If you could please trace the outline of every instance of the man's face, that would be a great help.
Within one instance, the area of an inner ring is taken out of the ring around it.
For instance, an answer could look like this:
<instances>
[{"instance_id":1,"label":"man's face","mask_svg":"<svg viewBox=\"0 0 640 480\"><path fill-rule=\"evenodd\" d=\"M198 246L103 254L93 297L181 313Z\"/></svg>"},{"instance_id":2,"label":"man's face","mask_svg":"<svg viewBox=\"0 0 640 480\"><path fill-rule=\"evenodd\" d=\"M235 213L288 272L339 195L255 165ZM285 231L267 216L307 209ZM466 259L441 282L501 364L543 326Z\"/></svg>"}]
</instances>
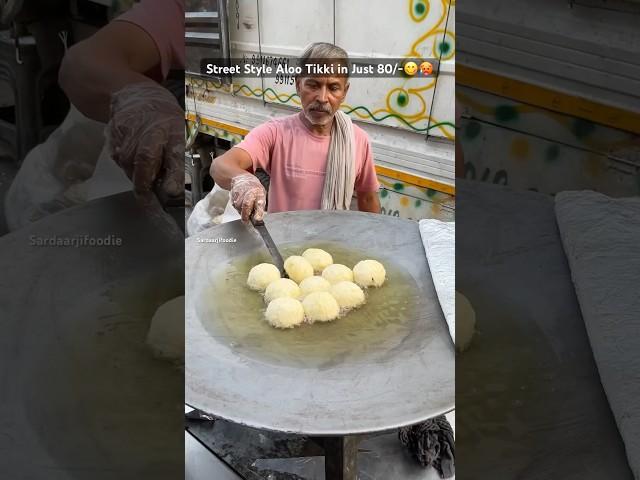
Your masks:
<instances>
[{"instance_id":1,"label":"man's face","mask_svg":"<svg viewBox=\"0 0 640 480\"><path fill-rule=\"evenodd\" d=\"M331 123L335 114L346 96L349 87L348 80L346 77L321 76L315 77L300 77L296 79L296 89L301 101L304 115L311 124L316 125L326 125Z\"/></svg>"}]
</instances>

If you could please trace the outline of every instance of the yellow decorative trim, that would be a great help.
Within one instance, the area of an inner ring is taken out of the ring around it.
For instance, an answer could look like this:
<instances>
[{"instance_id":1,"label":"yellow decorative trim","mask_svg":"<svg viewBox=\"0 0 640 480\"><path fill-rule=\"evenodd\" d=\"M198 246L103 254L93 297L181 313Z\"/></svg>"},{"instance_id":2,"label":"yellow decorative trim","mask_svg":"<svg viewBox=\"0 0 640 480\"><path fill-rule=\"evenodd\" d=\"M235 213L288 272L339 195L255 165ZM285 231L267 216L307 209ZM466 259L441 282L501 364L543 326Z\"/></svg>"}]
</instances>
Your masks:
<instances>
[{"instance_id":1,"label":"yellow decorative trim","mask_svg":"<svg viewBox=\"0 0 640 480\"><path fill-rule=\"evenodd\" d=\"M466 66L456 64L456 82L462 85L557 112L589 120L599 124L635 133L640 135L640 116L636 113L575 96L563 93L496 74Z\"/></svg>"},{"instance_id":2,"label":"yellow decorative trim","mask_svg":"<svg viewBox=\"0 0 640 480\"><path fill-rule=\"evenodd\" d=\"M375 166L376 174L388 177L421 187L428 188L444 193L455 195L455 186L423 178L407 173L380 166Z\"/></svg>"},{"instance_id":3,"label":"yellow decorative trim","mask_svg":"<svg viewBox=\"0 0 640 480\"><path fill-rule=\"evenodd\" d=\"M220 122L213 120L201 117L201 123L208 126L221 129L238 135L245 136L249 133L249 130L238 127ZM186 119L190 121L196 121L196 115L190 113L186 115Z\"/></svg>"}]
</instances>

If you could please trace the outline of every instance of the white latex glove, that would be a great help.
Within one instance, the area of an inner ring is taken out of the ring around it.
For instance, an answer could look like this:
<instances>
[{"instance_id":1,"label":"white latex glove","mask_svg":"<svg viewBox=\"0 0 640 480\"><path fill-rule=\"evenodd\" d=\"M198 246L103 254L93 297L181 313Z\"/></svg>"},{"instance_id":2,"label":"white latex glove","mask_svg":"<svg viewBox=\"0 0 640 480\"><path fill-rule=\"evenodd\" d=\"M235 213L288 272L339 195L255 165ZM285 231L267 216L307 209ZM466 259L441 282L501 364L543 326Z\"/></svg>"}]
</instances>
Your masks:
<instances>
[{"instance_id":1,"label":"white latex glove","mask_svg":"<svg viewBox=\"0 0 640 480\"><path fill-rule=\"evenodd\" d=\"M111 104L111 118L107 128L107 138L113 159L122 168L133 183L135 193L143 197L154 192L163 204L184 197L184 112L172 94L162 86L153 82L142 82L125 87L112 95Z\"/></svg>"},{"instance_id":2,"label":"white latex glove","mask_svg":"<svg viewBox=\"0 0 640 480\"><path fill-rule=\"evenodd\" d=\"M243 222L248 222L253 212L255 220L262 220L264 215L264 210L266 202L266 193L264 188L256 176L250 173L246 173L235 176L231 180L230 198L233 205L240 214Z\"/></svg>"}]
</instances>

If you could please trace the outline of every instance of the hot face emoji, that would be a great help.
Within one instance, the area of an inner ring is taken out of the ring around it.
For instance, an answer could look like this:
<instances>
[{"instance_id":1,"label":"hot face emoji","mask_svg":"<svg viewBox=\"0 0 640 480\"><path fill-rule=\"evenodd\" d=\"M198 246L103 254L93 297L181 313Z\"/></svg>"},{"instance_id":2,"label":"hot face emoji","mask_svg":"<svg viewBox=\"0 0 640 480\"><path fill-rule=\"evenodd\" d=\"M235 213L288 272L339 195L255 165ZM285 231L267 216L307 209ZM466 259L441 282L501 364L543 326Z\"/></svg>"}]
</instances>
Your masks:
<instances>
[{"instance_id":1,"label":"hot face emoji","mask_svg":"<svg viewBox=\"0 0 640 480\"><path fill-rule=\"evenodd\" d=\"M425 76L432 74L433 70L433 65L429 62L425 61L420 64L419 68L422 74Z\"/></svg>"}]
</instances>

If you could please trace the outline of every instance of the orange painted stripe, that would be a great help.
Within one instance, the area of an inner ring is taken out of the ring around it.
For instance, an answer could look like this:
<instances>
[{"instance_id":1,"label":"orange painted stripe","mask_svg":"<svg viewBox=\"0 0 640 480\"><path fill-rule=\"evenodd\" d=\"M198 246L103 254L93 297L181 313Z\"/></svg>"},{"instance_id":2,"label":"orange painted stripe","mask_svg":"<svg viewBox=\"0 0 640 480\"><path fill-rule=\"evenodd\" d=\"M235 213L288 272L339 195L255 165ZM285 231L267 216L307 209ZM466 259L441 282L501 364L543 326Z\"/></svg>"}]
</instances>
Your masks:
<instances>
[{"instance_id":1,"label":"orange painted stripe","mask_svg":"<svg viewBox=\"0 0 640 480\"><path fill-rule=\"evenodd\" d=\"M208 126L221 129L229 132L244 136L249 132L249 130L238 127L220 122L213 120L201 117L201 123ZM195 122L196 118L195 114L187 114L186 119L190 121Z\"/></svg>"},{"instance_id":2,"label":"orange painted stripe","mask_svg":"<svg viewBox=\"0 0 640 480\"><path fill-rule=\"evenodd\" d=\"M414 185L425 188L429 188L440 192L455 195L455 186L420 177L386 167L380 166L375 166L377 174L395 179Z\"/></svg>"},{"instance_id":3,"label":"orange painted stripe","mask_svg":"<svg viewBox=\"0 0 640 480\"><path fill-rule=\"evenodd\" d=\"M549 110L589 120L593 122L618 129L640 134L640 114L575 96L563 93L497 74L458 64L456 66L456 80L459 84Z\"/></svg>"}]
</instances>

